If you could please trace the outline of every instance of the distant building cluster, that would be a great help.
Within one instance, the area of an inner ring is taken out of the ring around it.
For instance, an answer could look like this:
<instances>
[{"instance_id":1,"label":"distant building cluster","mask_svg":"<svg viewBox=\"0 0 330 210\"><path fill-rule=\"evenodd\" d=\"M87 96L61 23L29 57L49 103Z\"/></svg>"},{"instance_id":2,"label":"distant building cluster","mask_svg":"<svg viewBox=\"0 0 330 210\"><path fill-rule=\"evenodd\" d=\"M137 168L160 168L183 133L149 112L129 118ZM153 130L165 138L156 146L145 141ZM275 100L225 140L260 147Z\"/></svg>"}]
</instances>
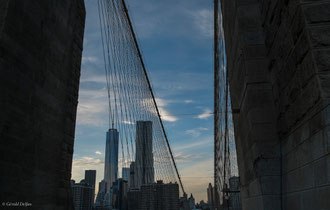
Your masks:
<instances>
[{"instance_id":1,"label":"distant building cluster","mask_svg":"<svg viewBox=\"0 0 330 210\"><path fill-rule=\"evenodd\" d=\"M214 188L210 182L207 189L207 199L208 199L206 203L203 201L196 205L196 209L209 210L242 210L242 207L240 195L240 184L239 177L234 176L229 179L229 189L225 189L228 190L222 194L222 197L217 198L217 191L215 187Z\"/></svg>"},{"instance_id":2,"label":"distant building cluster","mask_svg":"<svg viewBox=\"0 0 330 210\"><path fill-rule=\"evenodd\" d=\"M194 205L194 208L190 208L193 206L187 206L186 208L182 208L182 210L190 209L195 210L242 210L242 207L240 195L240 184L239 177L234 176L229 179L229 189L225 189L226 193L222 194L222 196L218 197L216 188L210 183L209 184L206 193L207 191L207 203L203 200L202 200ZM188 198L188 203L192 203L192 198Z\"/></svg>"},{"instance_id":3,"label":"distant building cluster","mask_svg":"<svg viewBox=\"0 0 330 210\"><path fill-rule=\"evenodd\" d=\"M72 187L75 210L113 210L111 209L121 210L179 210L181 205L179 198L179 187L177 183L164 183L159 179L155 184L153 151L152 138L152 121L137 121L136 126L136 144L135 161L131 162L130 167L122 168L122 176L118 179L118 150L119 134L117 130L113 128L108 131L106 135L105 166L104 164L104 179L99 184L99 190L95 200L95 177L96 171L86 171L84 180L77 184L72 181ZM189 210L194 208L195 204L194 199L193 202L188 204Z\"/></svg>"},{"instance_id":4,"label":"distant building cluster","mask_svg":"<svg viewBox=\"0 0 330 210\"><path fill-rule=\"evenodd\" d=\"M180 210L192 210L196 209L195 200L195 199L192 194L191 194L189 198L188 199L187 194L184 194L184 196L180 198Z\"/></svg>"},{"instance_id":5,"label":"distant building cluster","mask_svg":"<svg viewBox=\"0 0 330 210\"><path fill-rule=\"evenodd\" d=\"M157 183L147 184L143 185L139 188L131 189L128 193L128 209L132 209L147 210L151 209L175 210L179 210L179 188L178 184L174 183L165 184L161 181L157 181Z\"/></svg>"},{"instance_id":6,"label":"distant building cluster","mask_svg":"<svg viewBox=\"0 0 330 210\"><path fill-rule=\"evenodd\" d=\"M72 193L75 210L90 210L92 209L94 204L95 188L96 171L94 170L86 170L85 173L85 179L81 180L80 183L75 183L74 179L71 182Z\"/></svg>"}]
</instances>

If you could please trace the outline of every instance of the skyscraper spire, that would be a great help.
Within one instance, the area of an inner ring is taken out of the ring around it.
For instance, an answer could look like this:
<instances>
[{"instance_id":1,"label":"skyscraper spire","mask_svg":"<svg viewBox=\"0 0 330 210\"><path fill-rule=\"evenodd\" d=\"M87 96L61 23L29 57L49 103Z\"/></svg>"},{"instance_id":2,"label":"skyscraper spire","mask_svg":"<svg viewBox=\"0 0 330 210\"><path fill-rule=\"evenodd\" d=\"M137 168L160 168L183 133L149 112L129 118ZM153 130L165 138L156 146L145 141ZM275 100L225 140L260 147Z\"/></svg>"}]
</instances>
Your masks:
<instances>
[{"instance_id":1,"label":"skyscraper spire","mask_svg":"<svg viewBox=\"0 0 330 210\"><path fill-rule=\"evenodd\" d=\"M119 134L117 130L118 129L111 128L113 129L109 129L106 135L106 143L105 158L104 179L107 184L107 192L111 187L113 183L118 177L118 152Z\"/></svg>"}]
</instances>

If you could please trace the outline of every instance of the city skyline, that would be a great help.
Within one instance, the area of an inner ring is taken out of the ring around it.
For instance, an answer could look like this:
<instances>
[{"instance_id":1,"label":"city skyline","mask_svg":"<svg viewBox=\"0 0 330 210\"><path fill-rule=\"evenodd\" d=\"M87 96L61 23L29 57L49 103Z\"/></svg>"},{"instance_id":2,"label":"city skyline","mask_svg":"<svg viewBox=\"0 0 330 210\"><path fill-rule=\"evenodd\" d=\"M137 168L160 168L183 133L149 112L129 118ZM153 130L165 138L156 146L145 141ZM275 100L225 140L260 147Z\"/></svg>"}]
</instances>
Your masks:
<instances>
[{"instance_id":1,"label":"city skyline","mask_svg":"<svg viewBox=\"0 0 330 210\"><path fill-rule=\"evenodd\" d=\"M3 0L0 4L0 79L1 92L0 137L1 150L0 195L2 208L101 210L255 210L330 210L330 100L330 0L283 1L201 0L109 0L27 1Z\"/></svg>"},{"instance_id":2,"label":"city skyline","mask_svg":"<svg viewBox=\"0 0 330 210\"><path fill-rule=\"evenodd\" d=\"M135 137L135 160L125 159L129 164L130 168L123 167L121 171L121 177L118 176L118 144L120 133L113 126L106 132L106 143L104 169L104 179L99 184L99 189L97 193L95 204L95 208L99 209L108 208L115 208L124 209L131 205L129 209L133 209L135 205L148 209L155 205L159 205L165 207L165 209L170 208L178 209L180 204L179 199L179 186L176 181L172 182L169 181L164 183L160 176L156 181L155 179L154 158L153 125L152 121L136 120ZM96 170L85 170L85 179L79 183L86 183L92 186L94 191ZM76 193L78 188L81 189L81 184L71 184L74 191L74 199L77 206L82 205L85 200L82 193ZM142 199L146 201L137 201L137 196ZM151 202L146 202L149 198Z\"/></svg>"},{"instance_id":3,"label":"city skyline","mask_svg":"<svg viewBox=\"0 0 330 210\"><path fill-rule=\"evenodd\" d=\"M212 28L212 4L195 1L181 1L176 9L170 8L171 2L155 2L142 0L141 4L134 1L127 1L128 7L145 60L150 78L174 154L187 193L193 193L197 200L206 200L205 186L213 180L213 137L212 124L213 92L213 68L212 51L213 47ZM73 178L81 177L84 168L90 168L98 170L97 182L101 181L103 172L102 165L104 161L104 131L108 128L107 111L107 98L102 60L103 56L100 47L100 37L96 4L91 1L86 1L87 16L86 23L81 80L77 118L76 138L72 174ZM119 156L119 174L126 163ZM165 13L166 9L171 9L171 13ZM145 30L149 24L151 29ZM170 75L176 74L175 79ZM186 29L181 31L180 27ZM189 28L185 26L191 24ZM157 50L162 47L162 51ZM185 12L181 13L182 8Z\"/></svg>"}]
</instances>

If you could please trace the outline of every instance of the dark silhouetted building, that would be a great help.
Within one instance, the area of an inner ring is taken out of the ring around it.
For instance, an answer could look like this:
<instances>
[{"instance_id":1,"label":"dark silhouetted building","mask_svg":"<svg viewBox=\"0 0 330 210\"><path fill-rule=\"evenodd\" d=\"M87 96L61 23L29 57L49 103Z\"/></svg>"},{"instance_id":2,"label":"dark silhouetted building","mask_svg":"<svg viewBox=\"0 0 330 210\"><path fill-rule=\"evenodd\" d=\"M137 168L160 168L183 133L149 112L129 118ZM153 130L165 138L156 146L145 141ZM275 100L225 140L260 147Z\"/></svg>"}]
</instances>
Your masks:
<instances>
[{"instance_id":1,"label":"dark silhouetted building","mask_svg":"<svg viewBox=\"0 0 330 210\"><path fill-rule=\"evenodd\" d=\"M140 189L135 188L131 189L133 188L129 189L128 194L128 210L140 210L141 193Z\"/></svg>"},{"instance_id":2,"label":"dark silhouetted building","mask_svg":"<svg viewBox=\"0 0 330 210\"><path fill-rule=\"evenodd\" d=\"M207 189L207 196L208 200L207 203L209 204L210 208L215 209L219 207L217 207L216 198L216 192L217 194L215 187L214 188L210 182L209 185Z\"/></svg>"},{"instance_id":3,"label":"dark silhouetted building","mask_svg":"<svg viewBox=\"0 0 330 210\"><path fill-rule=\"evenodd\" d=\"M122 178L127 181L129 187L130 185L130 168L124 168L126 167L122 168Z\"/></svg>"},{"instance_id":4,"label":"dark silhouetted building","mask_svg":"<svg viewBox=\"0 0 330 210\"><path fill-rule=\"evenodd\" d=\"M151 209L164 210L180 210L179 195L179 187L177 183L173 183L165 184L161 181L157 181L157 183L149 184L142 185L140 188L130 189L128 193L128 210L147 210Z\"/></svg>"},{"instance_id":5,"label":"dark silhouetted building","mask_svg":"<svg viewBox=\"0 0 330 210\"><path fill-rule=\"evenodd\" d=\"M195 209L196 208L195 204L195 200L192 194L191 195L188 200L189 201L189 205L190 209Z\"/></svg>"},{"instance_id":6,"label":"dark silhouetted building","mask_svg":"<svg viewBox=\"0 0 330 210\"><path fill-rule=\"evenodd\" d=\"M85 170L85 182L89 184L91 186L95 188L96 174L96 170Z\"/></svg>"},{"instance_id":7,"label":"dark silhouetted building","mask_svg":"<svg viewBox=\"0 0 330 210\"><path fill-rule=\"evenodd\" d=\"M96 174L96 170L85 170L85 182L91 186L93 187L93 190L94 188L92 199L94 203L95 197L95 188Z\"/></svg>"},{"instance_id":8,"label":"dark silhouetted building","mask_svg":"<svg viewBox=\"0 0 330 210\"><path fill-rule=\"evenodd\" d=\"M100 183L99 181L99 187L98 192L95 203L95 207L100 208L101 208L105 205L104 203L104 199L106 192L107 188L107 184L103 179Z\"/></svg>"},{"instance_id":9,"label":"dark silhouetted building","mask_svg":"<svg viewBox=\"0 0 330 210\"><path fill-rule=\"evenodd\" d=\"M153 160L152 127L152 122L150 121L137 121L136 128L136 155L135 159L134 182L134 186L139 188L141 185L154 183L154 171Z\"/></svg>"},{"instance_id":10,"label":"dark silhouetted building","mask_svg":"<svg viewBox=\"0 0 330 210\"><path fill-rule=\"evenodd\" d=\"M93 198L94 192L94 188L88 184L85 180L81 180L81 182L77 184L73 179L71 182L72 193L74 206L74 209L77 210L92 210L94 202Z\"/></svg>"},{"instance_id":11,"label":"dark silhouetted building","mask_svg":"<svg viewBox=\"0 0 330 210\"><path fill-rule=\"evenodd\" d=\"M127 201L128 189L128 185L126 180L120 178L114 183L111 190L112 192L112 200L111 205L112 203L112 209L125 210L127 210Z\"/></svg>"},{"instance_id":12,"label":"dark silhouetted building","mask_svg":"<svg viewBox=\"0 0 330 210\"><path fill-rule=\"evenodd\" d=\"M135 188L135 162L131 162L130 167L130 177L129 188Z\"/></svg>"},{"instance_id":13,"label":"dark silhouetted building","mask_svg":"<svg viewBox=\"0 0 330 210\"><path fill-rule=\"evenodd\" d=\"M189 201L186 193L185 192L183 197L180 197L179 201L180 205L180 210L191 210L189 203Z\"/></svg>"}]
</instances>

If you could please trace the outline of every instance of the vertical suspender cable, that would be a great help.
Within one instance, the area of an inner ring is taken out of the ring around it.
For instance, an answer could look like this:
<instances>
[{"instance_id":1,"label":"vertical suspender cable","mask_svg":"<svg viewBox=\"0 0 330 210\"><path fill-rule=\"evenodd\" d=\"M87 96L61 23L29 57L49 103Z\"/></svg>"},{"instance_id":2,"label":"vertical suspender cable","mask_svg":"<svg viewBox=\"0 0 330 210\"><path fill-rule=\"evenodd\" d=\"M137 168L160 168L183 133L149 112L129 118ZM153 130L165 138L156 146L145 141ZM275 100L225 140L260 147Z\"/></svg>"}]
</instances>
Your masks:
<instances>
[{"instance_id":1,"label":"vertical suspender cable","mask_svg":"<svg viewBox=\"0 0 330 210\"><path fill-rule=\"evenodd\" d=\"M218 0L214 0L214 185L215 191L214 189L215 197L215 208L218 207L219 202L218 197L218 189L217 170L217 166L218 160L217 162L218 154L218 149L217 145L218 141L218 119L219 115L218 111L219 103L219 58L218 54L219 46L218 39L219 41L218 34L218 14L219 4Z\"/></svg>"},{"instance_id":2,"label":"vertical suspender cable","mask_svg":"<svg viewBox=\"0 0 330 210\"><path fill-rule=\"evenodd\" d=\"M128 12L125 1L123 0L122 1L123 7L125 15L126 15L130 30L132 34L134 41L135 46L145 75L149 90L151 94L156 110L161 126L167 145L173 164L177 174L178 178L183 194L185 194L184 188L176 165L172 151L170 147L168 139L166 133L161 117L151 86L147 73L143 60L139 47L133 28Z\"/></svg>"}]
</instances>

